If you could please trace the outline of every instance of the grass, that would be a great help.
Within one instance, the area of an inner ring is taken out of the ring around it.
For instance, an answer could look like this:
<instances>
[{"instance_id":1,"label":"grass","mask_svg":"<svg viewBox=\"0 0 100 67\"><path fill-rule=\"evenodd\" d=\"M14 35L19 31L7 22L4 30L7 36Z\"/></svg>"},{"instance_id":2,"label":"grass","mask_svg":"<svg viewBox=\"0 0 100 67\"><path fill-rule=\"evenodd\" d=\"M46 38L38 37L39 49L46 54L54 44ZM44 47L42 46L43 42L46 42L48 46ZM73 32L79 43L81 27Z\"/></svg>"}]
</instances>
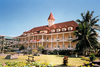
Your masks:
<instances>
[{"instance_id":1,"label":"grass","mask_svg":"<svg viewBox=\"0 0 100 67\"><path fill-rule=\"evenodd\" d=\"M62 64L63 63L63 59L64 55L60 55L59 57L56 57L56 55L44 55L40 56L34 56L34 59L37 60L38 58L40 63L46 62L47 63L52 63L56 65ZM8 60L9 59L4 59L5 57L4 56L0 56L0 62L26 62L27 57L28 59L28 54L27 56L18 56L18 59L14 59ZM68 64L75 65L80 65L84 63L86 61L82 60L80 59L82 58L75 58L69 57L68 60Z\"/></svg>"}]
</instances>

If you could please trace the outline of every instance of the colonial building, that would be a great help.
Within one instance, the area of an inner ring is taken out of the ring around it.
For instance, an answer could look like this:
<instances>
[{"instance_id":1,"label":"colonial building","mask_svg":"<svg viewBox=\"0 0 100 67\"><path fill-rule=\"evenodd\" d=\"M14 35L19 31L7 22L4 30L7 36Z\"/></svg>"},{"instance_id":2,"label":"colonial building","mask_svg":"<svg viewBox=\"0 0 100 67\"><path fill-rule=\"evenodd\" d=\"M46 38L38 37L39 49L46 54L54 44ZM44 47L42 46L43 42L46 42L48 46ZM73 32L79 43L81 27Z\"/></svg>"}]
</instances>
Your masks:
<instances>
[{"instance_id":1,"label":"colonial building","mask_svg":"<svg viewBox=\"0 0 100 67\"><path fill-rule=\"evenodd\" d=\"M74 50L77 42L71 42L72 40L76 38L76 37L77 36L73 35L73 31L75 31L75 28L79 25L74 21L69 21L60 23L54 24L55 19L51 11L49 18L48 19L48 25L37 27L34 28L28 31L23 32L23 34L17 37L16 37L19 41L19 46L23 45L29 50L34 49L38 49L38 45L43 45L45 50L49 50L51 51L55 49L62 50Z\"/></svg>"}]
</instances>

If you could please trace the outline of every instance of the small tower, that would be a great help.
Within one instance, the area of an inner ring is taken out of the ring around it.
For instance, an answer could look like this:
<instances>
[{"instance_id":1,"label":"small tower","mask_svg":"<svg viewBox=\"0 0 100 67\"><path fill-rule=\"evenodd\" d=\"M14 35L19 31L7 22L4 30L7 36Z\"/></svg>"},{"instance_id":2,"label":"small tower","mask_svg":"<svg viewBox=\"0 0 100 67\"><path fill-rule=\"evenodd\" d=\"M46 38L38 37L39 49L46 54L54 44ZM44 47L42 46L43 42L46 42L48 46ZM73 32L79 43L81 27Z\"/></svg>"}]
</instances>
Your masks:
<instances>
[{"instance_id":1,"label":"small tower","mask_svg":"<svg viewBox=\"0 0 100 67\"><path fill-rule=\"evenodd\" d=\"M52 12L51 12L48 19L48 25L49 27L53 25L55 20L53 15Z\"/></svg>"}]
</instances>

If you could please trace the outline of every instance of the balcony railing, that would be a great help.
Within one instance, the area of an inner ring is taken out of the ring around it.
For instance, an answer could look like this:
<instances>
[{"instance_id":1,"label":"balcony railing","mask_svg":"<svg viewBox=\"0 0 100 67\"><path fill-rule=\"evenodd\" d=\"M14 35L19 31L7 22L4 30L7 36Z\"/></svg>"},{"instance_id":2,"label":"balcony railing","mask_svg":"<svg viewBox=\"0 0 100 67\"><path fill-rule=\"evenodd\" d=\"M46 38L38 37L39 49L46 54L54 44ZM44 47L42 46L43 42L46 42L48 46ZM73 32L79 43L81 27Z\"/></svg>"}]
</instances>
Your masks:
<instances>
[{"instance_id":1,"label":"balcony railing","mask_svg":"<svg viewBox=\"0 0 100 67\"><path fill-rule=\"evenodd\" d=\"M22 44L26 42L27 41L21 41L18 43Z\"/></svg>"},{"instance_id":2,"label":"balcony railing","mask_svg":"<svg viewBox=\"0 0 100 67\"><path fill-rule=\"evenodd\" d=\"M31 50L33 48L27 48L27 50Z\"/></svg>"},{"instance_id":3,"label":"balcony railing","mask_svg":"<svg viewBox=\"0 0 100 67\"><path fill-rule=\"evenodd\" d=\"M19 50L19 48L11 48L14 50Z\"/></svg>"},{"instance_id":4,"label":"balcony railing","mask_svg":"<svg viewBox=\"0 0 100 67\"><path fill-rule=\"evenodd\" d=\"M75 48L71 48L63 47L61 48L44 48L44 50L56 50L54 49L59 50L75 50Z\"/></svg>"},{"instance_id":5,"label":"balcony railing","mask_svg":"<svg viewBox=\"0 0 100 67\"><path fill-rule=\"evenodd\" d=\"M54 40L48 39L50 40L42 39L32 40L26 41L22 41L18 42L22 44L23 43L30 43L43 42L54 42L61 41L59 42L66 41L70 41L75 39L77 38L68 38L64 39L52 39Z\"/></svg>"}]
</instances>

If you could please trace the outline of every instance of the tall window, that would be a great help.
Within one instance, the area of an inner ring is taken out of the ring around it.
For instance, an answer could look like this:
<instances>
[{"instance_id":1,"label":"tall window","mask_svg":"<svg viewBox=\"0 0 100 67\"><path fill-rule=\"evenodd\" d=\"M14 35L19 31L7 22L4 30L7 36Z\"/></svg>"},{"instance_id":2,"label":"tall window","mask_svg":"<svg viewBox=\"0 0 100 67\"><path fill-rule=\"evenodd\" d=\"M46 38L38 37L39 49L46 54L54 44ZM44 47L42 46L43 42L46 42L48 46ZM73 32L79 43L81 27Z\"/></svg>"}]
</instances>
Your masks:
<instances>
[{"instance_id":1,"label":"tall window","mask_svg":"<svg viewBox=\"0 0 100 67\"><path fill-rule=\"evenodd\" d=\"M71 35L69 35L68 38L71 38Z\"/></svg>"},{"instance_id":2,"label":"tall window","mask_svg":"<svg viewBox=\"0 0 100 67\"><path fill-rule=\"evenodd\" d=\"M68 48L70 48L70 44L69 43Z\"/></svg>"},{"instance_id":3,"label":"tall window","mask_svg":"<svg viewBox=\"0 0 100 67\"><path fill-rule=\"evenodd\" d=\"M29 48L31 48L31 45L29 45Z\"/></svg>"},{"instance_id":4,"label":"tall window","mask_svg":"<svg viewBox=\"0 0 100 67\"><path fill-rule=\"evenodd\" d=\"M60 48L59 43L57 47Z\"/></svg>"},{"instance_id":5,"label":"tall window","mask_svg":"<svg viewBox=\"0 0 100 67\"><path fill-rule=\"evenodd\" d=\"M47 39L48 40L49 40L48 36Z\"/></svg>"},{"instance_id":6,"label":"tall window","mask_svg":"<svg viewBox=\"0 0 100 67\"><path fill-rule=\"evenodd\" d=\"M35 44L34 47L35 49Z\"/></svg>"}]
</instances>

